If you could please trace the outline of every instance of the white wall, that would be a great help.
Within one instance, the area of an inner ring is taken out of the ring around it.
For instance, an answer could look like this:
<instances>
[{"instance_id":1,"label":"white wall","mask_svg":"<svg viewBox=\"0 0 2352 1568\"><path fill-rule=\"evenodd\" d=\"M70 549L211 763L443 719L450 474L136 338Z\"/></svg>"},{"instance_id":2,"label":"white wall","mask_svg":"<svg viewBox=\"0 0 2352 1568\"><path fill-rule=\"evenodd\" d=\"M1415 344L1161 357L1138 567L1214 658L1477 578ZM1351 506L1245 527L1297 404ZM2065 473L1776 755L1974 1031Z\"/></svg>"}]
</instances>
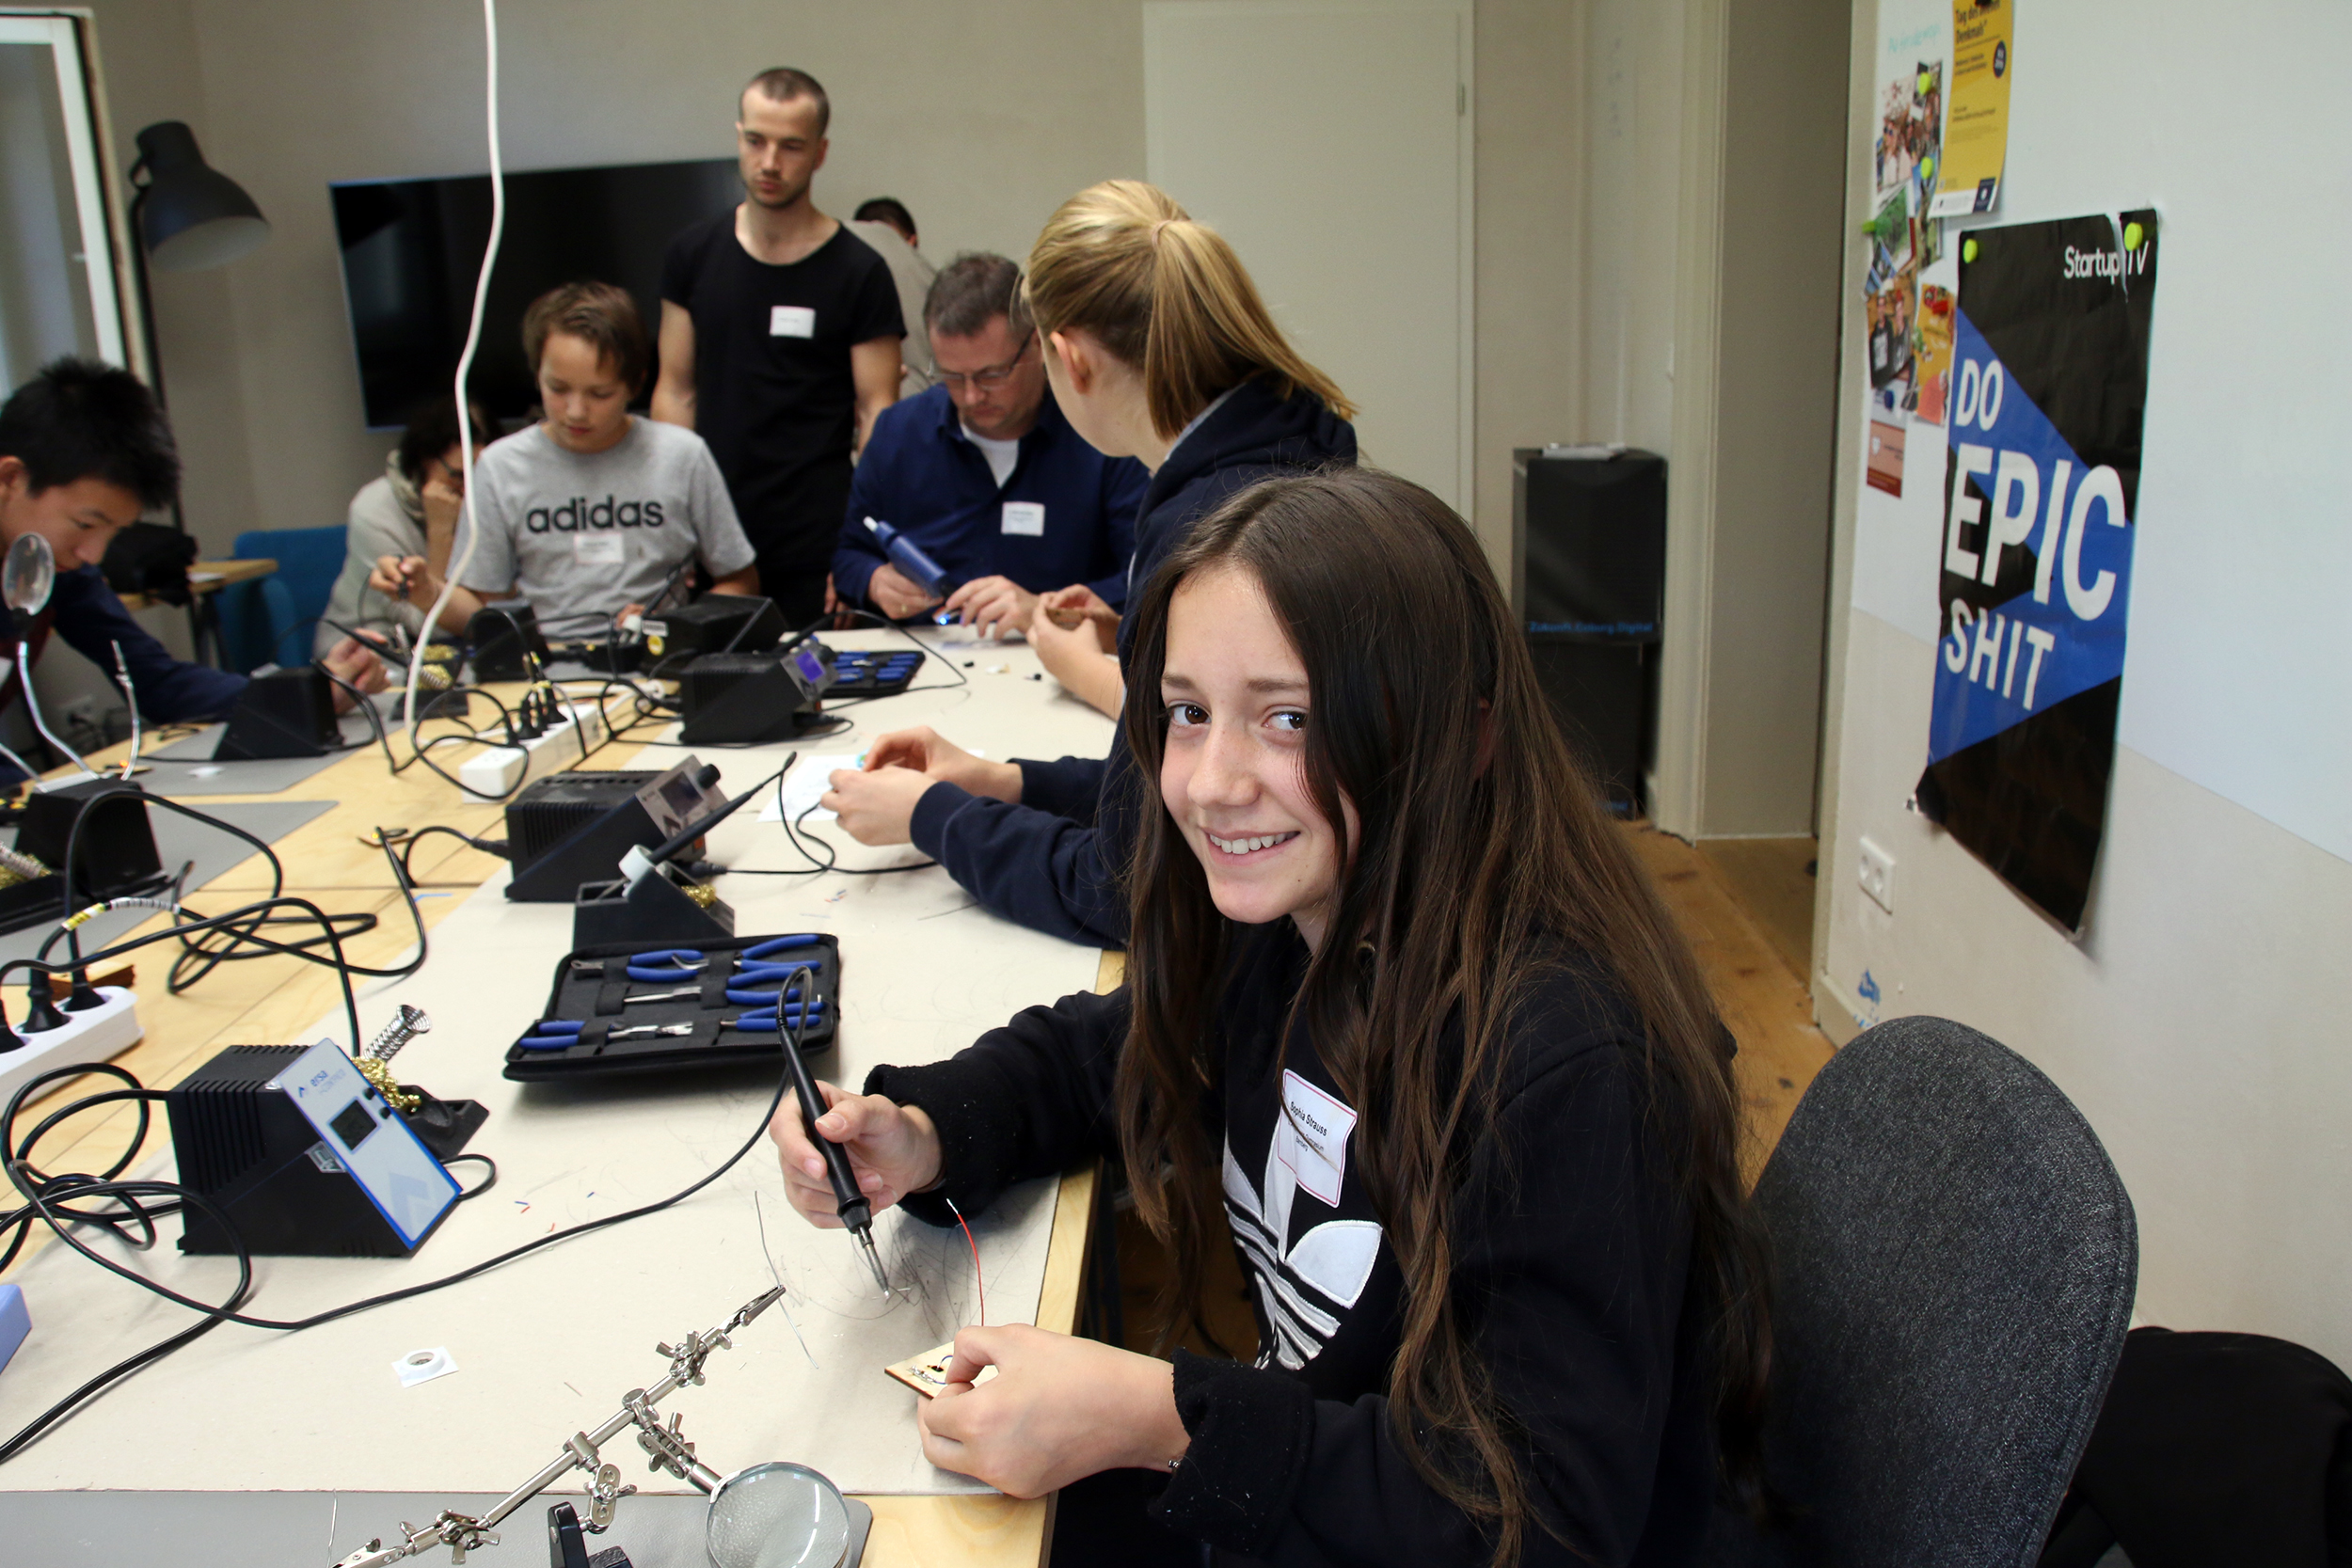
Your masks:
<instances>
[{"instance_id":1,"label":"white wall","mask_svg":"<svg viewBox=\"0 0 2352 1568\"><path fill-rule=\"evenodd\" d=\"M2153 1323L2277 1333L2352 1364L2352 1239L2340 1219L2352 1171L2352 1060L2339 994L2352 927L2352 825L2344 782L2352 757L2352 674L2334 626L2352 590L2352 530L2338 468L2352 434L2335 335L2314 322L2307 278L2352 243L2352 104L2298 89L2313 62L2352 49L2352 11L2318 3L2242 7L2220 32L2185 0L2021 8L2004 222L2156 205L2163 226L2119 753L2086 937L2072 943L1943 833L1903 808L1925 760L1945 444L1931 427L1911 430L1904 500L1855 495L1836 746L1836 802L1822 858L1827 914L1814 989L1825 1027L1850 1035L1866 970L1883 991L1881 1014L1938 1013L1984 1028L2042 1066L2084 1111L2115 1159L2138 1210L2142 1241L2141 1311ZM1897 857L1895 913L1881 911L1856 887L1856 840L1866 832ZM1859 345L1847 364L1846 428L1861 437ZM1850 135L1867 138L1873 94L1858 91Z\"/></svg>"}]
</instances>

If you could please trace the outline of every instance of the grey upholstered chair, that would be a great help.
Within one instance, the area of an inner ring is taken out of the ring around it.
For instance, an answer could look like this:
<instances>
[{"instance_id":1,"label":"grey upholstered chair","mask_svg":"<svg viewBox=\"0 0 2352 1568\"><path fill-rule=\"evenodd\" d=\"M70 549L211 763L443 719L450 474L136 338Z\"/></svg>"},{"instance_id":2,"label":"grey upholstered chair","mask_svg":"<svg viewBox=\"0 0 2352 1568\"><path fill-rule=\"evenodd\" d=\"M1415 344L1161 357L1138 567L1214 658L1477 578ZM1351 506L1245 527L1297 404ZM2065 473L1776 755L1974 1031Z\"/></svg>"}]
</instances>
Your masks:
<instances>
[{"instance_id":1,"label":"grey upholstered chair","mask_svg":"<svg viewBox=\"0 0 2352 1568\"><path fill-rule=\"evenodd\" d=\"M1840 1051L1807 1089L1755 1194L1775 1250L1773 1411L1768 1440L1769 1474L1794 1516L1771 1558L1816 1568L2013 1568L2033 1564L2095 1420L2129 1326L2137 1260L2134 1209L2110 1162L2084 1118L2042 1072L1988 1037L1947 1021L1916 1016L1879 1024Z\"/></svg>"}]
</instances>

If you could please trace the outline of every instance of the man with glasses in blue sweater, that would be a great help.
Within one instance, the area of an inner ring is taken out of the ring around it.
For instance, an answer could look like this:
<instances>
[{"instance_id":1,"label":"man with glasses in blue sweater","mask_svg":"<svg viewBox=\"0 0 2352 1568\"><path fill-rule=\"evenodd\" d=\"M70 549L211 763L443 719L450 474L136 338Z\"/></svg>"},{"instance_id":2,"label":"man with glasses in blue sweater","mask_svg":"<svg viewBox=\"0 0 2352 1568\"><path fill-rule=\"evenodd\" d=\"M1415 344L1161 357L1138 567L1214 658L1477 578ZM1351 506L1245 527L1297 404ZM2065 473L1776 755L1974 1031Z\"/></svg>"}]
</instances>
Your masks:
<instances>
[{"instance_id":1,"label":"man with glasses in blue sweater","mask_svg":"<svg viewBox=\"0 0 2352 1568\"><path fill-rule=\"evenodd\" d=\"M1041 349L1020 296L1020 269L1001 255L966 252L941 272L925 300L924 325L937 364L939 384L878 417L855 473L832 576L840 597L899 621L942 609L990 636L1027 630L1041 594L1083 584L1113 608L1123 607L1134 520L1150 476L1134 459L1104 457L1070 428L1048 388ZM897 527L947 572L951 587L944 600L891 564L865 522L869 517Z\"/></svg>"}]
</instances>

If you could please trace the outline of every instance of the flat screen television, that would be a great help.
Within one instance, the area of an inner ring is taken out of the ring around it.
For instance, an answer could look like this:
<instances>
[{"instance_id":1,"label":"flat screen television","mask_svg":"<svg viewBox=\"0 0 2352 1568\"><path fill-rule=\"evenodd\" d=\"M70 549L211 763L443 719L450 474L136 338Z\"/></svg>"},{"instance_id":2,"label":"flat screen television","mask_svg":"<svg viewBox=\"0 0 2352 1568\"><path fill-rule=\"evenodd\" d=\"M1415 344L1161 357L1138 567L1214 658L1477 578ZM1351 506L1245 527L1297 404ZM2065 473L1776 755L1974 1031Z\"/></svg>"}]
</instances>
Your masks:
<instances>
[{"instance_id":1,"label":"flat screen television","mask_svg":"<svg viewBox=\"0 0 2352 1568\"><path fill-rule=\"evenodd\" d=\"M660 261L671 239L687 226L733 207L743 194L733 159L508 173L503 239L490 287L470 385L494 418L510 421L523 418L537 403L535 380L519 345L521 315L532 298L564 282L596 278L627 288L637 300L650 335L659 334ZM371 429L400 428L428 400L447 394L461 352L492 212L488 175L330 184L347 302L367 423Z\"/></svg>"}]
</instances>

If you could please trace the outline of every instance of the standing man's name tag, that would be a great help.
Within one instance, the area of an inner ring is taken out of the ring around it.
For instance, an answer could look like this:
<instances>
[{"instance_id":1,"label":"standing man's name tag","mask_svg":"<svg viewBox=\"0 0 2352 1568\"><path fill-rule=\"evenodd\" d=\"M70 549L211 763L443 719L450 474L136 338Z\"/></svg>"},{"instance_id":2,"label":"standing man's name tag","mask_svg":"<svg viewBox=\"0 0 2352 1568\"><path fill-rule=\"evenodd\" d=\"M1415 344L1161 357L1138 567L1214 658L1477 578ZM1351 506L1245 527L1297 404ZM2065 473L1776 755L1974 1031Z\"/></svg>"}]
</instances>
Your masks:
<instances>
[{"instance_id":1,"label":"standing man's name tag","mask_svg":"<svg viewBox=\"0 0 2352 1568\"><path fill-rule=\"evenodd\" d=\"M1344 1179L1347 1141L1357 1119L1357 1112L1296 1073L1286 1069L1282 1079L1283 1117L1276 1128L1275 1151L1277 1159L1295 1174L1298 1186L1331 1207L1338 1206Z\"/></svg>"},{"instance_id":2,"label":"standing man's name tag","mask_svg":"<svg viewBox=\"0 0 2352 1568\"><path fill-rule=\"evenodd\" d=\"M770 331L771 336L811 339L815 335L816 312L813 308L790 306L775 306L771 308Z\"/></svg>"},{"instance_id":3,"label":"standing man's name tag","mask_svg":"<svg viewBox=\"0 0 2352 1568\"><path fill-rule=\"evenodd\" d=\"M626 563L626 550L622 537L612 533L580 533L573 536L573 554L577 563L594 565L621 565Z\"/></svg>"},{"instance_id":4,"label":"standing man's name tag","mask_svg":"<svg viewBox=\"0 0 2352 1568\"><path fill-rule=\"evenodd\" d=\"M1001 531L1004 535L1041 536L1044 531L1045 505L1032 501L1007 501L1003 503Z\"/></svg>"}]
</instances>

